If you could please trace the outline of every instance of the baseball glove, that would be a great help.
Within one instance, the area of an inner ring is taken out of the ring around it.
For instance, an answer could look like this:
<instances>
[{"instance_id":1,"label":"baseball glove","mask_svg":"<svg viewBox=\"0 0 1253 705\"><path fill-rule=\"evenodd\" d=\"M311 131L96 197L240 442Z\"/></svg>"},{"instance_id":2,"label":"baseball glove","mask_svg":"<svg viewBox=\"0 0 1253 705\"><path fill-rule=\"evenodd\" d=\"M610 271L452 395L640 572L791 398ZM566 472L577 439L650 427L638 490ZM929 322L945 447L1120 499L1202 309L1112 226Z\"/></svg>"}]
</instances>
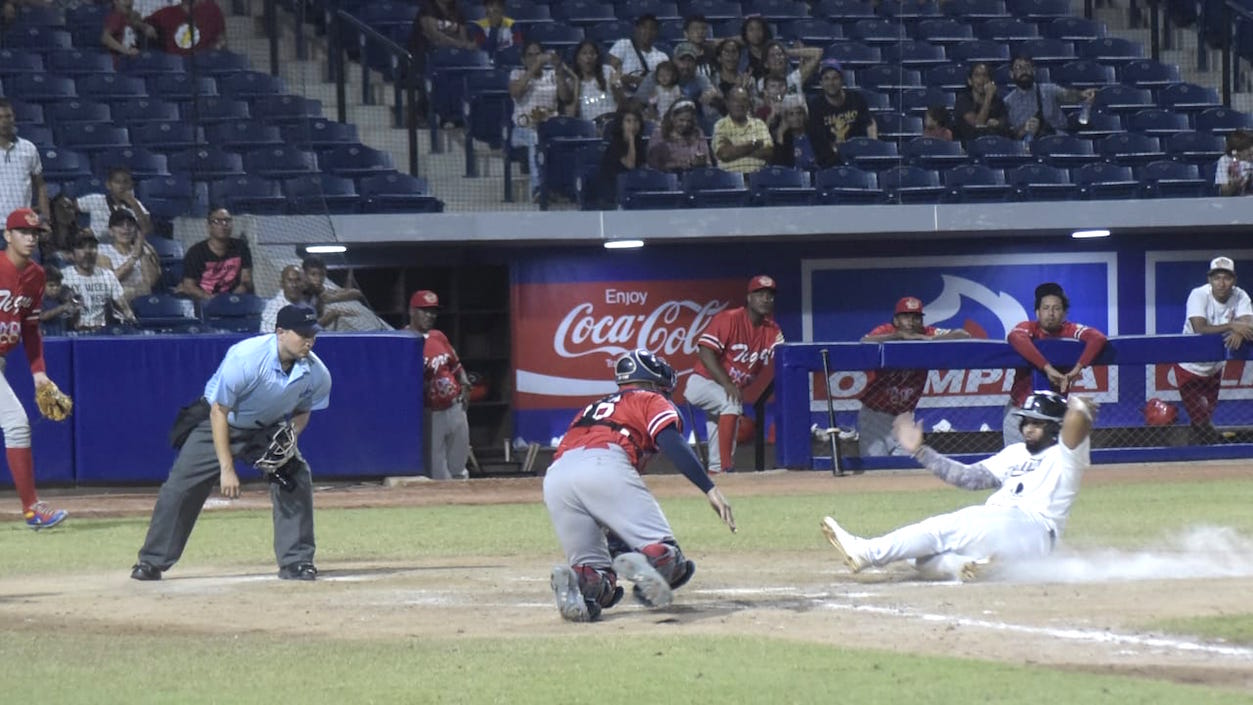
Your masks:
<instances>
[{"instance_id":1,"label":"baseball glove","mask_svg":"<svg viewBox=\"0 0 1253 705\"><path fill-rule=\"evenodd\" d=\"M36 404L42 416L55 421L61 421L65 419L72 413L73 405L72 399L60 390L55 383L51 382L37 389L35 397Z\"/></svg>"}]
</instances>

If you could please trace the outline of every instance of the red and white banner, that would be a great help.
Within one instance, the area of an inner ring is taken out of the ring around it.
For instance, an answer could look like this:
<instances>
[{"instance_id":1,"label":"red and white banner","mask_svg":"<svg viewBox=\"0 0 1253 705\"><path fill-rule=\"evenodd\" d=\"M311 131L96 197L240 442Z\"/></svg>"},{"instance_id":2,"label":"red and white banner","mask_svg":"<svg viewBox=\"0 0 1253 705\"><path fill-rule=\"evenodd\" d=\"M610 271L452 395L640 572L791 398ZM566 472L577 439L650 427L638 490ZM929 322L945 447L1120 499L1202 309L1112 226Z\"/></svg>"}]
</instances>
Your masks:
<instances>
[{"instance_id":1,"label":"red and white banner","mask_svg":"<svg viewBox=\"0 0 1253 705\"><path fill-rule=\"evenodd\" d=\"M1221 398L1230 400L1239 399L1253 399L1253 364L1248 364L1242 360L1227 360L1223 368L1221 387ZM1178 391L1177 372L1175 365L1152 365L1147 368L1147 396L1177 402L1180 398Z\"/></svg>"}]
</instances>

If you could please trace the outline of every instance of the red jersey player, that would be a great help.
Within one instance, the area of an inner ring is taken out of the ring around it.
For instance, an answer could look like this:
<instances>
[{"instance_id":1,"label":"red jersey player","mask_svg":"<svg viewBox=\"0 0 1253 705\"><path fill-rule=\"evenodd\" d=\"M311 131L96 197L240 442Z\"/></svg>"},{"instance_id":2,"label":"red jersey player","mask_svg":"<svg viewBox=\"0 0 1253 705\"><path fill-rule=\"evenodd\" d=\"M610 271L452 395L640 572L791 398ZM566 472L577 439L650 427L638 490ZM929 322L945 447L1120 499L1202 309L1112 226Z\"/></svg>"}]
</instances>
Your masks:
<instances>
[{"instance_id":1,"label":"red jersey player","mask_svg":"<svg viewBox=\"0 0 1253 705\"><path fill-rule=\"evenodd\" d=\"M1064 396L1071 385L1093 361L1106 343L1106 336L1099 330L1066 320L1070 302L1059 284L1050 282L1039 285L1035 291L1035 307L1037 320L1020 322L1008 335L1008 342L1027 362L1047 375L1052 388ZM1023 441L1019 420L1014 413L1032 392L1032 370L1026 366L1014 369L1014 379L1010 393L1010 399L1005 408L1003 424L1003 438L1006 446ZM1076 364L1069 371L1061 372L1045 359L1033 341L1049 338L1071 338L1086 343Z\"/></svg>"},{"instance_id":2,"label":"red jersey player","mask_svg":"<svg viewBox=\"0 0 1253 705\"><path fill-rule=\"evenodd\" d=\"M554 566L550 578L559 611L567 621L592 621L621 598L624 590L616 585L619 576L633 582L635 596L648 607L664 607L670 603L673 590L688 582L696 568L680 549L665 515L639 476L649 459L659 451L665 454L689 480L704 492L711 506L734 533L735 525L730 504L715 486L682 435L682 419L668 396L675 382L675 371L662 359L643 349L624 354L615 364L615 379L620 391L597 400L578 413L561 442L543 481L544 500L568 564Z\"/></svg>"},{"instance_id":3,"label":"red jersey player","mask_svg":"<svg viewBox=\"0 0 1253 705\"><path fill-rule=\"evenodd\" d=\"M443 332L433 328L440 306L437 294L429 290L419 290L412 295L410 301L410 328L424 337L424 405L430 416L431 435L430 450L431 465L430 475L433 480L468 479L466 465L470 451L467 411L471 386L467 374L450 342Z\"/></svg>"},{"instance_id":4,"label":"red jersey player","mask_svg":"<svg viewBox=\"0 0 1253 705\"><path fill-rule=\"evenodd\" d=\"M46 374L39 320L46 274L41 266L30 260L42 232L48 230L38 214L28 208L20 208L8 215L4 235L7 245L4 256L0 256L0 357L7 355L19 342L23 343L36 389L51 383ZM0 426L3 430L6 458L23 509L26 525L36 530L54 526L64 521L68 514L63 510L53 510L46 504L38 500L35 487L29 418L5 377L0 375Z\"/></svg>"},{"instance_id":5,"label":"red jersey player","mask_svg":"<svg viewBox=\"0 0 1253 705\"><path fill-rule=\"evenodd\" d=\"M724 310L713 317L698 339L699 359L685 389L684 397L705 412L709 454L709 472L716 473L730 470L733 466L737 423L743 409L741 390L750 385L759 373L770 361L775 346L784 340L781 330L772 318L776 289L775 280L765 275L758 275L748 282L747 306Z\"/></svg>"}]
</instances>

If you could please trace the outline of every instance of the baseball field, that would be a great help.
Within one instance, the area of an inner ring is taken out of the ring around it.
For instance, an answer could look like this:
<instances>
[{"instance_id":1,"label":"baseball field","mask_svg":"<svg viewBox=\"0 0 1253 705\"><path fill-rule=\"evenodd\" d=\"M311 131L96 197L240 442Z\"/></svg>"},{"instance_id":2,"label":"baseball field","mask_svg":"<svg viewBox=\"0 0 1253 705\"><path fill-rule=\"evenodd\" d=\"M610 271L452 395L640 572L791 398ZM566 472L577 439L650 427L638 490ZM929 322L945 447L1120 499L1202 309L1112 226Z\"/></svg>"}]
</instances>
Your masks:
<instances>
[{"instance_id":1,"label":"baseball field","mask_svg":"<svg viewBox=\"0 0 1253 705\"><path fill-rule=\"evenodd\" d=\"M1101 466L1088 471L1061 550L1047 563L1008 569L979 583L922 582L904 565L850 575L817 529L821 515L832 514L854 533L876 534L925 516L981 501L987 495L948 488L924 472L882 472L839 478L816 472L745 473L718 478L735 511L741 531L730 535L695 489L678 476L648 477L698 573L666 610L649 611L626 600L596 624L563 623L554 607L547 572L561 557L541 501L539 478L486 479L388 489L376 484L322 484L316 494L319 580L311 583L279 581L273 562L269 503L262 486L247 486L239 501L210 500L182 560L158 583L137 583L128 578L155 496L155 488L44 493L73 514L67 526L35 535L20 524L11 494L0 501L0 671L7 702L90 703L688 703L1253 703L1253 475L1244 461L1201 464Z\"/></svg>"}]
</instances>

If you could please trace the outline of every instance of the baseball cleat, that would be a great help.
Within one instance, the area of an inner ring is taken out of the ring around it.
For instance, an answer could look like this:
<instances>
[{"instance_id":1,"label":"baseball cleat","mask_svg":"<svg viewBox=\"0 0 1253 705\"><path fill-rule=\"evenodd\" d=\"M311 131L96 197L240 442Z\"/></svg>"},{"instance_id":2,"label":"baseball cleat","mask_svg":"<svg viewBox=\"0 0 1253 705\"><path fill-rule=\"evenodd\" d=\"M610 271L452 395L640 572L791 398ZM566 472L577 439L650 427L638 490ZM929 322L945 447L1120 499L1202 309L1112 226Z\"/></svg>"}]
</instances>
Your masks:
<instances>
[{"instance_id":1,"label":"baseball cleat","mask_svg":"<svg viewBox=\"0 0 1253 705\"><path fill-rule=\"evenodd\" d=\"M861 540L845 531L832 517L826 516L822 520L820 525L824 534L833 547L839 551L845 563L853 573L859 572L870 563L857 549Z\"/></svg>"},{"instance_id":2,"label":"baseball cleat","mask_svg":"<svg viewBox=\"0 0 1253 705\"><path fill-rule=\"evenodd\" d=\"M65 510L54 510L43 502L36 502L24 511L24 518L27 526L36 531L56 526L61 523L69 516Z\"/></svg>"},{"instance_id":3,"label":"baseball cleat","mask_svg":"<svg viewBox=\"0 0 1253 705\"><path fill-rule=\"evenodd\" d=\"M668 583L649 562L643 554L636 552L622 554L613 560L613 567L619 577L634 583L633 594L638 601L650 608L659 608L669 606L673 600L673 591Z\"/></svg>"},{"instance_id":4,"label":"baseball cleat","mask_svg":"<svg viewBox=\"0 0 1253 705\"><path fill-rule=\"evenodd\" d=\"M962 583L971 582L975 582L988 577L993 566L993 562L991 558L983 558L964 563L961 568L959 577Z\"/></svg>"},{"instance_id":5,"label":"baseball cleat","mask_svg":"<svg viewBox=\"0 0 1253 705\"><path fill-rule=\"evenodd\" d=\"M586 622L591 621L591 615L579 587L577 575L571 567L566 565L555 565L551 572L550 583L554 593L557 607L564 620L575 622Z\"/></svg>"}]
</instances>

